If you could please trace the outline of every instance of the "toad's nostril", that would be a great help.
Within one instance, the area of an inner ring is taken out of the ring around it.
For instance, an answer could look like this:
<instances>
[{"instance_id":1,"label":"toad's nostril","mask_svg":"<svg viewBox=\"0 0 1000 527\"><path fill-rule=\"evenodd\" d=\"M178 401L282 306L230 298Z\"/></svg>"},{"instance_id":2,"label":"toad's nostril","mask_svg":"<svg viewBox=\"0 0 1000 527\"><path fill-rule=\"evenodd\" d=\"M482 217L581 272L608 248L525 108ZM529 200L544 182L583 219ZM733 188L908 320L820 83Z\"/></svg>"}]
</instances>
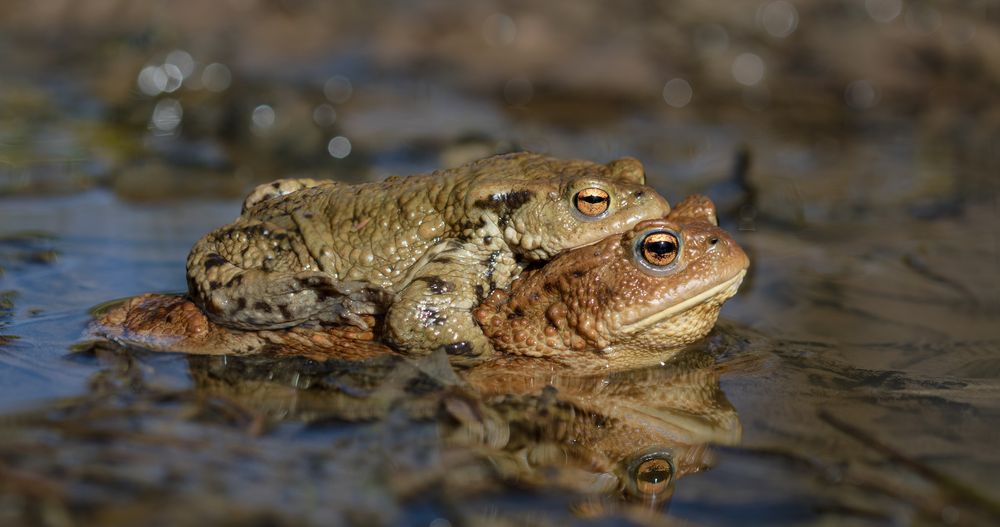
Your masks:
<instances>
[{"instance_id":1,"label":"toad's nostril","mask_svg":"<svg viewBox=\"0 0 1000 527\"><path fill-rule=\"evenodd\" d=\"M712 245L713 246L717 244L719 240L717 237L714 237L709 240L710 245Z\"/></svg>"}]
</instances>

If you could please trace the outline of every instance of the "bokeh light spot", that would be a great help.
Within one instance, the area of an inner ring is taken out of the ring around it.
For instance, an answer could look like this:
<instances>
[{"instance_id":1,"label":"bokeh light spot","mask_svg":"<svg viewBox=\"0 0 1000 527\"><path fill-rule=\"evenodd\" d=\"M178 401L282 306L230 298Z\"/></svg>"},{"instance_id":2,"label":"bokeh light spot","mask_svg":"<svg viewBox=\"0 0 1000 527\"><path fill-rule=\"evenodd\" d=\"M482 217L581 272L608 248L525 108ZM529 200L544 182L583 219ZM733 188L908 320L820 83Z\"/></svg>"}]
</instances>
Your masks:
<instances>
[{"instance_id":1,"label":"bokeh light spot","mask_svg":"<svg viewBox=\"0 0 1000 527\"><path fill-rule=\"evenodd\" d=\"M151 128L163 132L172 132L179 127L182 121L183 114L183 110L180 102L174 99L167 98L159 101L154 108L151 119Z\"/></svg>"},{"instance_id":2,"label":"bokeh light spot","mask_svg":"<svg viewBox=\"0 0 1000 527\"><path fill-rule=\"evenodd\" d=\"M748 86L752 86L758 84L764 77L765 69L765 65L763 61L758 55L751 53L742 53L734 60L731 70L734 79L741 84Z\"/></svg>"},{"instance_id":3,"label":"bokeh light spot","mask_svg":"<svg viewBox=\"0 0 1000 527\"><path fill-rule=\"evenodd\" d=\"M902 11L903 5L902 0L865 0L865 7L870 17L874 20L881 23L888 23L895 19Z\"/></svg>"},{"instance_id":4,"label":"bokeh light spot","mask_svg":"<svg viewBox=\"0 0 1000 527\"><path fill-rule=\"evenodd\" d=\"M276 116L274 109L269 105L263 104L258 106L253 110L251 119L252 123L252 130L256 132L265 132L275 124Z\"/></svg>"},{"instance_id":5,"label":"bokeh light spot","mask_svg":"<svg viewBox=\"0 0 1000 527\"><path fill-rule=\"evenodd\" d=\"M346 137L338 136L331 139L328 144L328 151L333 158L342 159L348 156L351 152L352 146L349 140Z\"/></svg>"},{"instance_id":6,"label":"bokeh light spot","mask_svg":"<svg viewBox=\"0 0 1000 527\"><path fill-rule=\"evenodd\" d=\"M879 93L875 86L867 80L856 80L848 85L845 91L845 102L851 107L857 109L867 109L873 107L879 101Z\"/></svg>"},{"instance_id":7,"label":"bokeh light spot","mask_svg":"<svg viewBox=\"0 0 1000 527\"><path fill-rule=\"evenodd\" d=\"M785 38L794 32L797 26L799 20L798 13L794 6L786 1L782 0L778 0L762 6L758 11L758 22L771 36L779 38Z\"/></svg>"},{"instance_id":8,"label":"bokeh light spot","mask_svg":"<svg viewBox=\"0 0 1000 527\"><path fill-rule=\"evenodd\" d=\"M483 37L488 45L495 47L507 46L513 43L517 35L517 30L516 25L512 18L503 14L496 13L489 16L485 19L483 27Z\"/></svg>"},{"instance_id":9,"label":"bokeh light spot","mask_svg":"<svg viewBox=\"0 0 1000 527\"><path fill-rule=\"evenodd\" d=\"M167 84L167 76L161 67L155 66L146 66L140 72L137 79L137 84L140 90L145 94L151 96L155 96L163 92Z\"/></svg>"},{"instance_id":10,"label":"bokeh light spot","mask_svg":"<svg viewBox=\"0 0 1000 527\"><path fill-rule=\"evenodd\" d=\"M231 80L231 74L229 68L223 64L219 63L213 63L206 66L202 73L202 83L205 88L211 91L218 92L224 91L230 86Z\"/></svg>"},{"instance_id":11,"label":"bokeh light spot","mask_svg":"<svg viewBox=\"0 0 1000 527\"><path fill-rule=\"evenodd\" d=\"M170 52L166 57L165 63L173 65L177 67L183 79L188 77L195 71L195 62L192 56L187 52L179 49Z\"/></svg>"},{"instance_id":12,"label":"bokeh light spot","mask_svg":"<svg viewBox=\"0 0 1000 527\"><path fill-rule=\"evenodd\" d=\"M695 47L703 53L712 54L720 54L726 51L729 46L729 35L725 28L717 24L707 24L697 27L694 33L694 41Z\"/></svg>"},{"instance_id":13,"label":"bokeh light spot","mask_svg":"<svg viewBox=\"0 0 1000 527\"><path fill-rule=\"evenodd\" d=\"M163 87L163 92L171 93L180 88L183 82L184 77L182 72L176 65L167 63L160 68L164 73L166 77L166 81Z\"/></svg>"},{"instance_id":14,"label":"bokeh light spot","mask_svg":"<svg viewBox=\"0 0 1000 527\"><path fill-rule=\"evenodd\" d=\"M329 101L336 104L344 103L350 99L353 93L353 87L351 82L347 77L338 75L330 78L325 82L323 90L324 94Z\"/></svg>"},{"instance_id":15,"label":"bokeh light spot","mask_svg":"<svg viewBox=\"0 0 1000 527\"><path fill-rule=\"evenodd\" d=\"M666 83L662 91L662 96L665 102L671 106L678 108L684 107L691 101L693 92L691 87L687 80L679 78L675 78Z\"/></svg>"},{"instance_id":16,"label":"bokeh light spot","mask_svg":"<svg viewBox=\"0 0 1000 527\"><path fill-rule=\"evenodd\" d=\"M313 121L318 125L322 127L330 126L336 122L337 114L334 108L329 104L323 103L314 108L312 115Z\"/></svg>"}]
</instances>

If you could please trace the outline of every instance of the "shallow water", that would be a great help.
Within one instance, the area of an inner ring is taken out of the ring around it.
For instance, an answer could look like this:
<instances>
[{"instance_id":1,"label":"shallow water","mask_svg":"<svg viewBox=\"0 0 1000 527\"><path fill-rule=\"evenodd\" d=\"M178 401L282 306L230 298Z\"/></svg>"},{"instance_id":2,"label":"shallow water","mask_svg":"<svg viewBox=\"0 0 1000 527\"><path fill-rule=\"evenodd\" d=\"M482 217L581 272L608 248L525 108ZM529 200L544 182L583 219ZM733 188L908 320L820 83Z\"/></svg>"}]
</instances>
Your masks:
<instances>
[{"instance_id":1,"label":"shallow water","mask_svg":"<svg viewBox=\"0 0 1000 527\"><path fill-rule=\"evenodd\" d=\"M248 8L236 19L175 1L174 8L110 16L103 3L61 17L15 2L6 7L0 136L0 524L9 525L268 523L421 525L608 523L663 524L994 524L1000 520L1000 240L997 182L1000 108L994 95L1000 72L989 50L1000 37L996 9L986 4L951 8L911 2L890 22L877 22L894 2L845 3L837 8L797 1L792 34L780 38L789 3L771 2L745 10L722 3L681 3L664 10L472 6L459 10L394 6L379 15L354 6L332 14L324 3ZM147 291L182 291L186 253L198 236L238 215L240 197L253 183L292 173L316 173L356 181L414 173L517 147L602 161L628 154L644 160L651 184L673 202L692 192L706 193L720 205L720 218L752 257L752 271L712 335L661 367L580 378L481 377L451 370L441 358L361 364L268 358L187 357L80 343L94 305ZM228 63L232 83L220 92L188 85L170 93L144 95L139 72L177 48L191 51L203 82L208 62ZM745 88L731 79L740 53L754 53L766 64L766 80ZM654 472L637 481L635 467L660 454L671 456L675 475L668 489ZM674 76L688 79L694 95L680 109L664 84ZM246 44L237 48L210 29L224 19ZM169 98L184 108L179 129L163 105ZM338 117L317 122L314 110L325 103ZM615 39L594 39L613 21ZM92 45L67 47L66 37Z\"/></svg>"}]
</instances>

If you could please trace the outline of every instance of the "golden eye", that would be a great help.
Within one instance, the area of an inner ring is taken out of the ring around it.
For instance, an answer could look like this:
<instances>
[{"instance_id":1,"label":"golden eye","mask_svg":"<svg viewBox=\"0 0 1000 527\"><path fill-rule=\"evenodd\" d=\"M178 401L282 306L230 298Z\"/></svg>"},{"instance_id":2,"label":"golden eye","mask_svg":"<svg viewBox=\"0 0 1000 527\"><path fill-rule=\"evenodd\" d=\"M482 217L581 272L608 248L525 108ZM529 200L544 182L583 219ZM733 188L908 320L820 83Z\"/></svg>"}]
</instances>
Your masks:
<instances>
[{"instance_id":1,"label":"golden eye","mask_svg":"<svg viewBox=\"0 0 1000 527\"><path fill-rule=\"evenodd\" d=\"M587 216L598 216L606 212L610 205L610 197L608 193L602 189L593 187L579 191L574 197L574 202L577 209L583 214Z\"/></svg>"},{"instance_id":2,"label":"golden eye","mask_svg":"<svg viewBox=\"0 0 1000 527\"><path fill-rule=\"evenodd\" d=\"M659 231L649 234L643 240L641 246L641 254L644 260L653 266L660 267L666 266L674 262L677 256L679 244L676 236L668 232Z\"/></svg>"},{"instance_id":3,"label":"golden eye","mask_svg":"<svg viewBox=\"0 0 1000 527\"><path fill-rule=\"evenodd\" d=\"M637 465L633 476L635 481L635 489L641 494L647 496L653 496L661 494L666 491L669 487L673 477L673 466L669 460L661 457L653 457L643 461Z\"/></svg>"}]
</instances>

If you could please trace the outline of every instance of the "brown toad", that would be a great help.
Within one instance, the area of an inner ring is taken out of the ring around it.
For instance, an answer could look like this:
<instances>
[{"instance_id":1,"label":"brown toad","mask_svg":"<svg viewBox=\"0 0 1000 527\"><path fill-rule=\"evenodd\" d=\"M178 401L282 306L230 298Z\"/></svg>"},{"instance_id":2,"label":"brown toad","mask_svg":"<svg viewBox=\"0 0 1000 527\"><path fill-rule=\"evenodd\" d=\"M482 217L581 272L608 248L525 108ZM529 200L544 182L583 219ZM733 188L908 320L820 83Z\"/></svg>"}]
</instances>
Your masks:
<instances>
[{"instance_id":1,"label":"brown toad","mask_svg":"<svg viewBox=\"0 0 1000 527\"><path fill-rule=\"evenodd\" d=\"M485 333L505 356L541 357L577 367L584 361L599 367L635 367L663 360L666 351L680 349L706 335L716 323L722 303L736 293L750 263L745 253L725 231L718 227L714 204L704 196L692 196L678 204L665 219L643 221L628 232L558 256L540 269L523 273L508 292L496 291L474 312Z\"/></svg>"},{"instance_id":2,"label":"brown toad","mask_svg":"<svg viewBox=\"0 0 1000 527\"><path fill-rule=\"evenodd\" d=\"M189 293L214 322L234 328L256 330L287 328L309 322L365 324L359 315L385 313L384 340L403 352L424 354L440 347L471 362L488 356L493 349L470 313L493 288L506 288L525 262L544 261L565 250L595 242L613 234L624 232L643 220L662 217L670 210L666 201L645 185L642 164L628 157L603 165L585 161L561 160L527 152L491 157L458 168L377 183L353 185L333 181L281 180L259 187L247 198L240 219L203 237L194 247L187 261Z\"/></svg>"},{"instance_id":3,"label":"brown toad","mask_svg":"<svg viewBox=\"0 0 1000 527\"><path fill-rule=\"evenodd\" d=\"M716 226L714 206L705 198L694 196L680 203L666 219L645 221L625 234L612 235L596 244L566 252L540 268L527 270L511 284L509 292L495 291L474 313L499 353L493 363L515 364L526 360L539 368L543 363L577 370L634 367L662 361L685 345L704 336L714 326L721 304L735 293L749 264L745 254L726 232ZM99 336L152 349L204 354L248 354L266 351L324 357L357 358L391 352L380 343L376 332L341 326L319 328L301 327L279 330L237 330L211 322L193 303L179 296L147 295L133 299L101 315L92 332Z\"/></svg>"}]
</instances>

